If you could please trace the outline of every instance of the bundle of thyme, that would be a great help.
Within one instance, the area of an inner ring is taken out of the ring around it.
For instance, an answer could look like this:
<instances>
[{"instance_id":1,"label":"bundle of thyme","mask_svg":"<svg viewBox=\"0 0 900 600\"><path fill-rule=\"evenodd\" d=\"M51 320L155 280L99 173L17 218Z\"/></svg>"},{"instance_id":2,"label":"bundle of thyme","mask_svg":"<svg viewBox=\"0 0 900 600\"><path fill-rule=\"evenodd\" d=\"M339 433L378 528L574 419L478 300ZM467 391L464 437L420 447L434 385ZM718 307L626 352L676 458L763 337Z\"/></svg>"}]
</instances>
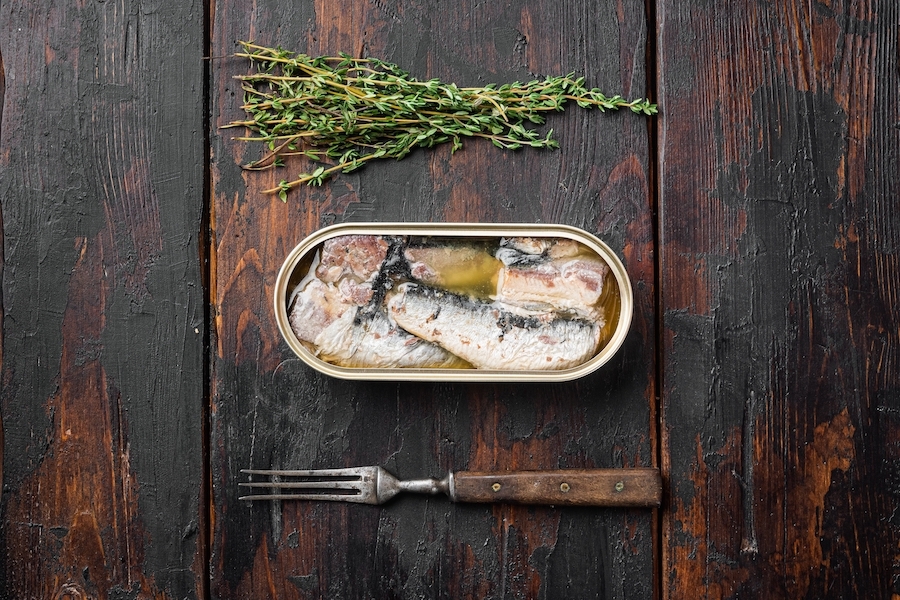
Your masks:
<instances>
[{"instance_id":1,"label":"bundle of thyme","mask_svg":"<svg viewBox=\"0 0 900 600\"><path fill-rule=\"evenodd\" d=\"M256 72L241 77L247 120L235 121L225 127L244 127L252 133L238 140L267 144L267 155L244 168L257 170L283 166L285 156L302 155L320 164L314 169L264 192L277 193L284 201L289 190L302 184L320 185L336 172L352 172L371 160L382 158L401 159L416 147L429 147L449 142L453 153L462 147L463 137L483 137L502 148L558 148L550 130L544 135L525 124L543 125L546 112L561 111L569 100L584 108L596 107L602 111L626 108L638 114L655 115L658 107L643 99L628 101L619 96L606 97L597 89L586 89L583 78L569 75L522 83L462 88L436 80L418 81L395 65L373 58L360 59L345 55L314 58L301 54L240 41L244 51L236 55L249 59Z\"/></svg>"}]
</instances>

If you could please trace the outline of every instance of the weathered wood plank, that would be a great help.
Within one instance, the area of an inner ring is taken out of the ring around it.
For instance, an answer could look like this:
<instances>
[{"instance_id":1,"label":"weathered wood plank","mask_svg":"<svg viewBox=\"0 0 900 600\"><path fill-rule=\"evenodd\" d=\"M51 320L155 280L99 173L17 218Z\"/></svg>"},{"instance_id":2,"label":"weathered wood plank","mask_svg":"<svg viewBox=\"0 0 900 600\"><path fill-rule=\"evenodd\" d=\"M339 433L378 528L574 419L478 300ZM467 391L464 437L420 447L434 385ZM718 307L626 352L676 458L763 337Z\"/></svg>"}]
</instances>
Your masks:
<instances>
[{"instance_id":1,"label":"weathered wood plank","mask_svg":"<svg viewBox=\"0 0 900 600\"><path fill-rule=\"evenodd\" d=\"M286 203L259 193L285 175L241 172L238 165L258 157L259 149L231 141L229 130L213 136L215 227L216 352L213 361L212 460L215 516L211 569L213 594L223 598L252 597L530 597L628 598L652 596L653 543L650 511L453 505L445 500L403 496L383 507L292 503L251 505L237 502L240 467L325 467L383 464L402 477L438 475L450 469L478 469L649 466L655 461L651 408L654 397L654 276L646 120L630 114L603 114L572 108L551 120L563 148L557 152L505 152L475 140L451 157L448 147L416 152L400 162L372 163L359 172L290 195ZM370 384L329 379L303 366L279 338L271 308L275 274L288 251L307 234L337 221L428 221L558 222L579 226L602 236L624 257L635 284L637 304L632 334L619 358L599 372L574 383L550 385ZM436 77L462 85L500 83L574 71L585 74L592 85L628 96L644 96L646 25L642 2L521 2L503 3L375 2L343 7L324 2L246 4L224 0L215 3L212 54L221 58L235 51L238 38L315 54L344 52L386 58L421 78ZM216 127L241 117L239 88L231 76L248 71L243 60L222 58L213 65L213 117ZM298 162L288 174L306 169Z\"/></svg>"},{"instance_id":2,"label":"weathered wood plank","mask_svg":"<svg viewBox=\"0 0 900 600\"><path fill-rule=\"evenodd\" d=\"M201 558L202 416L204 381L204 294L200 271L198 234L203 220L203 11L196 3L110 1L101 3L5 2L0 6L0 49L6 85L0 127L0 189L4 226L2 407L6 436L3 524L0 534L0 597L195 597L203 594L204 573Z\"/></svg>"},{"instance_id":3,"label":"weathered wood plank","mask_svg":"<svg viewBox=\"0 0 900 600\"><path fill-rule=\"evenodd\" d=\"M835 0L827 2L659 2L661 137L661 302L664 307L663 460L672 488L663 527L665 598L812 598L897 597L899 531L896 522L900 392L898 315L900 224L898 197L897 3L886 1L858 2Z\"/></svg>"},{"instance_id":4,"label":"weathered wood plank","mask_svg":"<svg viewBox=\"0 0 900 600\"><path fill-rule=\"evenodd\" d=\"M6 87L5 82L5 70L2 55L2 46L0 46L0 134L3 130L3 111ZM4 430L2 418L2 405L0 405L0 507L2 507L3 484L4 480L3 475L4 451L5 447L4 438ZM3 309L3 295L2 286L0 286L0 371L2 371L3 361L3 334L2 336L4 310ZM4 244L3 237L2 201L0 202L0 282L2 280L4 260L3 253Z\"/></svg>"}]
</instances>

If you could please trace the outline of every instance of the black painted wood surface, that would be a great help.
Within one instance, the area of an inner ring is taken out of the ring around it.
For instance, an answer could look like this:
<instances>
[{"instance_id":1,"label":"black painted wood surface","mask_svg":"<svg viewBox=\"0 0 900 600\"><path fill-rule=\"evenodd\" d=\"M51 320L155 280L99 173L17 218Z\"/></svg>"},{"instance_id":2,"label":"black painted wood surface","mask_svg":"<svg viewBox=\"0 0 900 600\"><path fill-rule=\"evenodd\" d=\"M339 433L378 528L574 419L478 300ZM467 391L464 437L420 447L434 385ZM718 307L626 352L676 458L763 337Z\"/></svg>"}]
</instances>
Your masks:
<instances>
[{"instance_id":1,"label":"black painted wood surface","mask_svg":"<svg viewBox=\"0 0 900 600\"><path fill-rule=\"evenodd\" d=\"M900 279L900 203L897 2L811 2L660 3L657 15L659 31L659 99L665 110L659 136L662 321L662 461L670 483L668 510L664 511L662 585L667 598L896 598L900 533L896 519L900 438L900 357L897 352Z\"/></svg>"},{"instance_id":2,"label":"black painted wood surface","mask_svg":"<svg viewBox=\"0 0 900 600\"><path fill-rule=\"evenodd\" d=\"M199 261L204 207L203 11L201 5L115 1L105 2L0 2L0 52L5 91L0 84L0 186L4 245L2 407L5 432L3 511L0 547L0 598L202 597L204 593L204 513L200 509L203 467L204 314L206 300Z\"/></svg>"},{"instance_id":3,"label":"black painted wood surface","mask_svg":"<svg viewBox=\"0 0 900 600\"><path fill-rule=\"evenodd\" d=\"M446 471L649 466L655 461L652 429L654 325L653 256L648 175L648 121L630 114L605 114L573 108L551 120L562 146L558 152L503 152L484 140L473 140L452 157L448 147L416 152L401 162L373 163L358 172L290 195L287 202L259 193L285 174L240 172L239 165L259 156L260 148L229 140L234 130L216 131L212 139L215 213L215 353L213 357L212 480L215 509L211 588L216 597L410 597L551 598L570 592L581 598L651 597L654 554L651 510L454 505L445 499L402 496L379 508L341 504L250 504L238 501L239 468L321 468L381 464L401 477L442 476ZM553 222L579 226L604 238L629 263L637 292L637 316L625 349L606 369L565 385L364 383L335 380L307 368L281 341L272 315L271 292L277 270L292 247L321 226L348 221ZM448 7L440 2L355 4L352 9L323 3L289 6L275 1L258 3L250 14L241 2L217 2L213 32L213 55L234 53L238 38L316 55L343 52L382 57L424 79L435 77L466 86L508 82L579 71L595 86L629 95L644 96L646 23L642 2L597 6L591 2L571 2L561 10L557 2L472 3ZM232 76L248 72L249 65L242 59L223 59L213 71L213 120L217 127L240 117L240 91Z\"/></svg>"},{"instance_id":4,"label":"black painted wood surface","mask_svg":"<svg viewBox=\"0 0 900 600\"><path fill-rule=\"evenodd\" d=\"M0 598L900 598L900 420L900 280L898 7L892 0L791 2L520 0L447 4L433 0L344 3L211 0L201 3L122 0L59 3L0 1L0 223L2 227L0 410L5 438L0 529ZM394 220L441 222L550 222L580 226L610 243L629 269L636 296L632 332L617 359L585 379L559 384L358 383L332 379L304 367L279 337L272 312L272 286L282 259L301 238L329 223ZM240 38L316 54L342 51L391 60L421 78L436 77L462 85L501 83L575 71L609 93L658 96L662 112L656 119L570 108L549 120L562 146L558 151L504 151L474 140L454 155L440 147L365 168L281 200L261 194L283 173L247 173L238 166L260 154L219 127L242 115L235 76L249 67L233 56ZM252 506L237 500L241 467L347 467L380 463L403 477L437 476L453 470L660 466L665 480L662 510L453 504L442 498L403 496L382 507L288 503Z\"/></svg>"}]
</instances>

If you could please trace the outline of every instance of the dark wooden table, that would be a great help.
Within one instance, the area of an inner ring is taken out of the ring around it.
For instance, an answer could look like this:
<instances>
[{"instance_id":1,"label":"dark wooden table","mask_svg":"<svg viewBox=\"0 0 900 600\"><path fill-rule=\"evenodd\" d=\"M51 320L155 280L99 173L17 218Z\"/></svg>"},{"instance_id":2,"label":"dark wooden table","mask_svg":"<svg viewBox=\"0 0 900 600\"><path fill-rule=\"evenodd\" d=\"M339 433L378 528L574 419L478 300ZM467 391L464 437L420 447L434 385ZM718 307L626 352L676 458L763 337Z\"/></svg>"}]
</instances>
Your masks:
<instances>
[{"instance_id":1,"label":"dark wooden table","mask_svg":"<svg viewBox=\"0 0 900 600\"><path fill-rule=\"evenodd\" d=\"M2 204L2 413L4 434L0 598L900 598L900 88L897 1L512 0L505 2L236 2L3 0L0 4L0 200ZM329 378L301 364L281 339L271 310L274 278L286 254L300 239L326 225L354 221L511 222L573 224L604 239L626 263L635 292L635 314L628 340L612 362L580 380L554 384L366 383ZM446 146L381 163L280 199L260 193L282 175L241 171L260 152L219 127L242 116L236 75L248 72L247 61L232 56L242 38L315 54L372 55L397 63L416 76L478 86L576 72L604 91L659 101L658 118L568 108L550 119L561 149L503 151L477 139L452 156ZM666 488L662 509L595 509L453 504L442 498L404 496L383 507L293 503L251 505L236 498L245 467L332 467L381 464L403 477L439 475L448 470L659 466Z\"/></svg>"}]
</instances>

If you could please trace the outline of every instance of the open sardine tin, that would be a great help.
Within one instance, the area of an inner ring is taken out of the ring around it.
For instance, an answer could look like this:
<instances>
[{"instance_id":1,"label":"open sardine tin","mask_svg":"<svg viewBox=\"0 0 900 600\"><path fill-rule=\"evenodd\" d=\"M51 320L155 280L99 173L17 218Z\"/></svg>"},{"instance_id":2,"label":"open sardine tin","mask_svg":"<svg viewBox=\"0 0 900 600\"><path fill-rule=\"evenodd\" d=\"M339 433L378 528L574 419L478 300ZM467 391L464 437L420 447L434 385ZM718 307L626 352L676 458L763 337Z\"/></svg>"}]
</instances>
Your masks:
<instances>
[{"instance_id":1,"label":"open sardine tin","mask_svg":"<svg viewBox=\"0 0 900 600\"><path fill-rule=\"evenodd\" d=\"M325 227L306 238L289 253L277 277L273 305L279 329L292 350L313 369L337 378L359 380L491 382L559 382L586 376L610 360L625 341L633 314L633 291L623 263L604 242L580 229L566 225L514 224L349 223ZM599 292L595 286L598 276L603 281Z\"/></svg>"}]
</instances>

